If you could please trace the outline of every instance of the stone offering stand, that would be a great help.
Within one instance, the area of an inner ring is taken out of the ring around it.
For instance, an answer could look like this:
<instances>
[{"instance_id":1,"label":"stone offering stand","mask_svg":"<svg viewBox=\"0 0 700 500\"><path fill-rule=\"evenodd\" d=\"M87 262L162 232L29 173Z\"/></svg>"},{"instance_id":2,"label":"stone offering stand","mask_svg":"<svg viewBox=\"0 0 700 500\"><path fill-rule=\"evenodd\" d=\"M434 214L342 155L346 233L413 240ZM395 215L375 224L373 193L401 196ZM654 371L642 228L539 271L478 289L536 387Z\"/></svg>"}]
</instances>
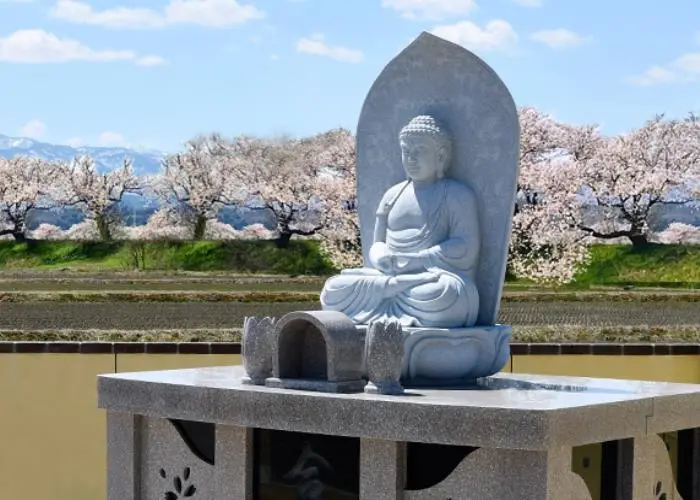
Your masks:
<instances>
[{"instance_id":1,"label":"stone offering stand","mask_svg":"<svg viewBox=\"0 0 700 500\"><path fill-rule=\"evenodd\" d=\"M605 487L605 500L680 499L671 478L671 462L659 433L700 428L700 385L500 374L509 357L510 326L497 324L517 182L519 129L515 105L505 85L485 63L463 48L424 33L385 68L366 99L357 132L358 197L365 266L328 279L321 295L322 311L293 312L281 318L245 318L242 343L243 366L104 375L98 379L99 406L108 412L108 500L202 499L209 500L354 500L582 500L594 498L581 476L572 471L572 447L595 443L618 442L614 481ZM695 484L684 500L700 500L700 484Z\"/></svg>"},{"instance_id":2,"label":"stone offering stand","mask_svg":"<svg viewBox=\"0 0 700 500\"><path fill-rule=\"evenodd\" d=\"M110 375L99 377L99 406L108 411L108 500L159 499L170 490L172 498L232 499L335 498L386 499L563 500L592 498L581 477L571 471L571 447L590 443L622 441L618 472L615 499L662 499L661 493L654 494L660 474L669 476L670 460L658 433L700 427L700 386L696 385L528 375L502 374L485 379L469 389L408 389L401 397L363 393L337 394L242 384L245 372L242 367L209 368ZM666 488L666 499L679 497Z\"/></svg>"}]
</instances>

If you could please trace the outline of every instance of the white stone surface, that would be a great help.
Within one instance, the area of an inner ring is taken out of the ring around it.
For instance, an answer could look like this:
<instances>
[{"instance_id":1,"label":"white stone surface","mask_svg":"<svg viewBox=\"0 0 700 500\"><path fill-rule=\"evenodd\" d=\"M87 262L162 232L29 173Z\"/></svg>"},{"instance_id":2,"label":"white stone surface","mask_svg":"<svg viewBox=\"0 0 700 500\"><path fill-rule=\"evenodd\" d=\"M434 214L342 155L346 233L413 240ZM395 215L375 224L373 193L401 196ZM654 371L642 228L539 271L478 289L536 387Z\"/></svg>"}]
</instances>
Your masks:
<instances>
[{"instance_id":1,"label":"white stone surface","mask_svg":"<svg viewBox=\"0 0 700 500\"><path fill-rule=\"evenodd\" d=\"M475 283L480 247L479 210L474 193L464 183L445 177L451 163L452 137L447 128L433 117L422 115L413 118L402 128L397 138L402 152L402 163L407 179L389 188L380 201L376 211L373 241L369 254L369 267L344 271L326 282L320 297L324 309L338 311L347 315L357 324L363 325L378 321L397 320L404 326L456 328L475 325L479 311L479 295Z\"/></svg>"},{"instance_id":2,"label":"white stone surface","mask_svg":"<svg viewBox=\"0 0 700 500\"><path fill-rule=\"evenodd\" d=\"M700 385L503 373L481 380L479 387L444 390L428 388L410 389L402 397L366 394L336 394L289 390L242 384L241 378L246 374L240 366L100 375L98 379L99 407L114 411L231 425L391 440L547 451L553 443L569 447L592 443L648 435L668 417L668 409L687 401L688 415L681 428L669 426L669 431L700 426ZM328 416L345 415L341 419Z\"/></svg>"},{"instance_id":3,"label":"white stone surface","mask_svg":"<svg viewBox=\"0 0 700 500\"><path fill-rule=\"evenodd\" d=\"M407 328L405 334L402 379L411 385L453 383L488 376L498 372L505 366L510 353L509 342L513 329L506 325L495 325L457 329L439 329Z\"/></svg>"},{"instance_id":4,"label":"white stone surface","mask_svg":"<svg viewBox=\"0 0 700 500\"><path fill-rule=\"evenodd\" d=\"M519 128L516 108L509 92L497 75L479 58L461 47L424 32L385 68L372 87L364 103L357 131L358 200L365 266L369 264L377 206L388 189L405 179L398 138L400 130L415 116L429 114L443 122L453 137L453 160L447 176L474 193L478 215L481 245L474 276L480 302L476 325L491 325L496 322L505 270L518 172Z\"/></svg>"}]
</instances>

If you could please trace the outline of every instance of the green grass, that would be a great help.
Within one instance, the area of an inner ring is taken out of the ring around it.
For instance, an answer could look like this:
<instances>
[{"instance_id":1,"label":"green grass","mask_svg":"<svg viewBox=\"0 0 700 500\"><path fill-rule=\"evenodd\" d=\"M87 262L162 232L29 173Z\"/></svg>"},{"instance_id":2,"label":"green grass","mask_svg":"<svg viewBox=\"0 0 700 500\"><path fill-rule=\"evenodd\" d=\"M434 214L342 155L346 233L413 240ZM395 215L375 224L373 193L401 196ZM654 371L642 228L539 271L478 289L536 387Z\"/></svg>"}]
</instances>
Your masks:
<instances>
[{"instance_id":1,"label":"green grass","mask_svg":"<svg viewBox=\"0 0 700 500\"><path fill-rule=\"evenodd\" d=\"M279 249L273 241L213 241L181 242L79 242L33 241L22 243L0 241L0 269L11 270L27 268L49 270L66 269L76 271L118 271L130 269L184 271L233 271L251 273L268 273L292 275L318 275L332 273L332 265L320 254L317 242L309 240L292 241L289 248Z\"/></svg>"},{"instance_id":2,"label":"green grass","mask_svg":"<svg viewBox=\"0 0 700 500\"><path fill-rule=\"evenodd\" d=\"M55 272L59 271L92 273L121 272L137 269L153 272L167 272L176 275L183 272L268 274L294 276L324 276L334 272L332 265L320 254L317 241L307 240L293 240L289 248L280 249L271 241L225 241L171 242L72 242L38 241L22 243L0 241L0 273L7 274L31 271ZM620 245L596 245L591 248L591 263L576 275L574 282L566 288L583 289L604 286L611 287L700 288L700 245L650 245L642 248ZM517 281L509 283L509 288L527 290L532 284ZM257 289L275 288L270 283ZM280 282L279 287L289 289Z\"/></svg>"},{"instance_id":3,"label":"green grass","mask_svg":"<svg viewBox=\"0 0 700 500\"><path fill-rule=\"evenodd\" d=\"M574 285L582 286L603 285L647 287L675 287L700 288L700 245L667 245L653 244L641 248L619 245L597 245L592 247L590 264L576 275Z\"/></svg>"}]
</instances>

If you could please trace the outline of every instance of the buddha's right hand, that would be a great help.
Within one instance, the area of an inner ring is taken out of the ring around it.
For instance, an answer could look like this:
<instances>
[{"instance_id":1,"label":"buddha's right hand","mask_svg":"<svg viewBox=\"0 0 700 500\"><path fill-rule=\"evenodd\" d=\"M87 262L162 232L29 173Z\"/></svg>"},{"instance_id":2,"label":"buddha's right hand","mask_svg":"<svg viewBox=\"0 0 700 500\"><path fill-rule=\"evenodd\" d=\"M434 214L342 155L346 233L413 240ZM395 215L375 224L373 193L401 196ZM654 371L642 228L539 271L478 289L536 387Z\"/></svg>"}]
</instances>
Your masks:
<instances>
[{"instance_id":1,"label":"buddha's right hand","mask_svg":"<svg viewBox=\"0 0 700 500\"><path fill-rule=\"evenodd\" d=\"M394 274L396 270L396 256L388 253L382 256L377 259L375 264L376 268L386 274Z\"/></svg>"},{"instance_id":2,"label":"buddha's right hand","mask_svg":"<svg viewBox=\"0 0 700 500\"><path fill-rule=\"evenodd\" d=\"M376 242L370 247L369 259L372 265L377 269L387 274L391 274L393 271L396 264L396 257L390 252L385 243L381 242Z\"/></svg>"}]
</instances>

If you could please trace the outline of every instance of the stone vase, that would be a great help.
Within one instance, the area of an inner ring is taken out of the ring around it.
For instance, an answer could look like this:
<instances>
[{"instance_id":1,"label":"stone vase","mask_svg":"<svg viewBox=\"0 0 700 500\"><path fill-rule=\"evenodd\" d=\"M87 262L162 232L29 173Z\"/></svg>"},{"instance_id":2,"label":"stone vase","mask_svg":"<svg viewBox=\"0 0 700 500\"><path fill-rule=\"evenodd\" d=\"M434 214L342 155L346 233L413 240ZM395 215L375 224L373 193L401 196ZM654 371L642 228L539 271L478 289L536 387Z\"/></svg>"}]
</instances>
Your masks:
<instances>
[{"instance_id":1,"label":"stone vase","mask_svg":"<svg viewBox=\"0 0 700 500\"><path fill-rule=\"evenodd\" d=\"M404 349L403 344L403 330L398 320L385 320L371 323L368 328L366 339L366 369L369 382L365 387L365 392L370 393L390 395L402 394L404 390L400 382Z\"/></svg>"},{"instance_id":2,"label":"stone vase","mask_svg":"<svg viewBox=\"0 0 700 500\"><path fill-rule=\"evenodd\" d=\"M275 324L275 318L269 317L257 318L259 317L245 317L242 336L242 351L243 365L247 375L243 380L244 384L264 385L266 379L272 375L272 335Z\"/></svg>"}]
</instances>

